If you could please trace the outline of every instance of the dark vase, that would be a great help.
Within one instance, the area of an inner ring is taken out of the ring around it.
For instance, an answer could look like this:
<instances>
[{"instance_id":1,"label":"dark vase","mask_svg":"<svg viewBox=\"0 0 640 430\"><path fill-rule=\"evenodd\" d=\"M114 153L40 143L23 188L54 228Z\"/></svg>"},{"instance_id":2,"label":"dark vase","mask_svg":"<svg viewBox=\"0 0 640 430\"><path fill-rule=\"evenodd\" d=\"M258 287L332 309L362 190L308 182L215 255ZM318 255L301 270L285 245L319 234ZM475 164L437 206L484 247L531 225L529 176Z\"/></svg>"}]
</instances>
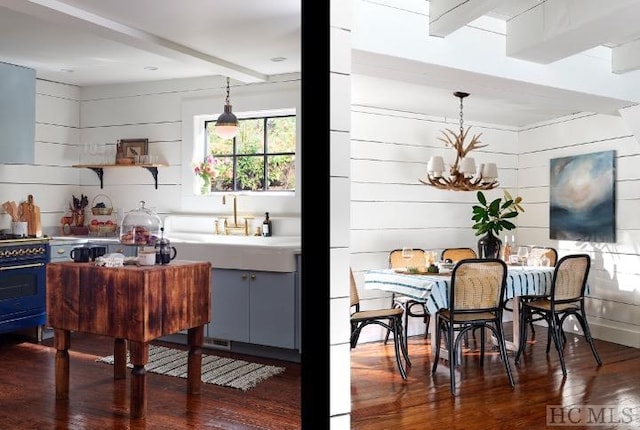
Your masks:
<instances>
[{"instance_id":1,"label":"dark vase","mask_svg":"<svg viewBox=\"0 0 640 430\"><path fill-rule=\"evenodd\" d=\"M502 242L498 237L494 236L490 229L487 234L479 239L477 243L478 253L478 257L483 259L494 258L499 258Z\"/></svg>"}]
</instances>

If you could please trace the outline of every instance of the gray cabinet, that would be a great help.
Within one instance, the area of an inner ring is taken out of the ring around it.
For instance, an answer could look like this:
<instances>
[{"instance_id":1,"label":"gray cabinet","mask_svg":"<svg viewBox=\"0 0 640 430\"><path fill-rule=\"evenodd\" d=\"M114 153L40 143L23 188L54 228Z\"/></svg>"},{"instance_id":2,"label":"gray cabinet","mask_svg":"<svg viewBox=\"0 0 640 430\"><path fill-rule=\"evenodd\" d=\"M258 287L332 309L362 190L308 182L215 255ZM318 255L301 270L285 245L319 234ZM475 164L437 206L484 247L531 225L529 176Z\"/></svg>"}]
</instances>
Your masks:
<instances>
[{"instance_id":1,"label":"gray cabinet","mask_svg":"<svg viewBox=\"0 0 640 430\"><path fill-rule=\"evenodd\" d=\"M290 349L297 348L299 326L297 322L298 310L298 298L295 272L287 273L213 268L211 278L212 310L211 321L208 327L208 337Z\"/></svg>"},{"instance_id":2,"label":"gray cabinet","mask_svg":"<svg viewBox=\"0 0 640 430\"><path fill-rule=\"evenodd\" d=\"M70 253L73 248L80 246L83 244L73 243L68 243L66 244L51 244L50 249L50 262L71 261Z\"/></svg>"},{"instance_id":3,"label":"gray cabinet","mask_svg":"<svg viewBox=\"0 0 640 430\"><path fill-rule=\"evenodd\" d=\"M35 98L36 94L35 87L36 81L35 70L11 64L0 62L0 163L33 163L35 150Z\"/></svg>"}]
</instances>

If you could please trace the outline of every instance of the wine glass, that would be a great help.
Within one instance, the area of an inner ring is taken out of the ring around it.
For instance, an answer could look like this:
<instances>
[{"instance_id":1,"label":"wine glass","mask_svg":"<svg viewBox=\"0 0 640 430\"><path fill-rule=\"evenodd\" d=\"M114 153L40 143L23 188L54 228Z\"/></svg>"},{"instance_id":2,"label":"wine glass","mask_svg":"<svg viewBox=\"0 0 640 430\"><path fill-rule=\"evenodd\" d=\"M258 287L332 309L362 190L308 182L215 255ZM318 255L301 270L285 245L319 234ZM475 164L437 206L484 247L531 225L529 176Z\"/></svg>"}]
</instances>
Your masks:
<instances>
[{"instance_id":1,"label":"wine glass","mask_svg":"<svg viewBox=\"0 0 640 430\"><path fill-rule=\"evenodd\" d=\"M409 267L412 259L413 259L413 249L410 247L406 247L406 246L402 248L402 252L401 255L405 262L405 268Z\"/></svg>"},{"instance_id":2,"label":"wine glass","mask_svg":"<svg viewBox=\"0 0 640 430\"><path fill-rule=\"evenodd\" d=\"M524 266L527 265L526 264L529 252L529 248L526 246L519 246L517 252L518 257L523 267Z\"/></svg>"}]
</instances>

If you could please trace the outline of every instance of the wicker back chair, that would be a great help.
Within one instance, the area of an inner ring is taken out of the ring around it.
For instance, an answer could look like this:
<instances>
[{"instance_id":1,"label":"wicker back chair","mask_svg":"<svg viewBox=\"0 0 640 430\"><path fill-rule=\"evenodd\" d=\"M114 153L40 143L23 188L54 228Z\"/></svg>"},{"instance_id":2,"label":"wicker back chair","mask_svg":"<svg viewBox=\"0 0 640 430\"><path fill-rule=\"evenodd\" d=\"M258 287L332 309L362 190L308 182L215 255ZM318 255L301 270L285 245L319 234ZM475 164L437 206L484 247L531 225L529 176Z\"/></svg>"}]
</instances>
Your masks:
<instances>
[{"instance_id":1,"label":"wicker back chair","mask_svg":"<svg viewBox=\"0 0 640 430\"><path fill-rule=\"evenodd\" d=\"M425 333L424 337L428 338L428 331L430 320L430 315L426 308L426 301L422 300L417 300L406 296L398 295L392 292L391 301L391 306L402 309L404 313L404 333L403 331L405 345L408 347L408 317L417 317L422 318L425 324ZM412 254L412 259L408 262L402 256L402 249L395 249L390 252L388 258L388 268L393 269L408 267L423 267L427 265L426 259L427 255L424 249L414 248ZM386 345L391 331L387 330L384 342Z\"/></svg>"},{"instance_id":2,"label":"wicker back chair","mask_svg":"<svg viewBox=\"0 0 640 430\"><path fill-rule=\"evenodd\" d=\"M444 261L447 259L451 259L454 263L464 259L472 259L477 258L477 253L471 248L445 248L442 252L441 256L441 260Z\"/></svg>"},{"instance_id":3,"label":"wicker back chair","mask_svg":"<svg viewBox=\"0 0 640 430\"><path fill-rule=\"evenodd\" d=\"M602 364L601 360L596 350L587 321L584 306L584 300L588 276L590 268L590 256L586 254L571 254L563 257L559 260L554 272L550 294L546 297L540 297L525 301L521 303L520 323L520 344L514 362L518 363L521 355L526 346L527 334L527 326L526 322L531 320L534 314L541 316L546 320L548 326L547 353L549 353L552 338L558 352L563 374L566 378L566 367L563 353L563 349L566 338L562 329L563 323L568 316L573 315L580 325L585 338L589 344L598 366Z\"/></svg>"},{"instance_id":4,"label":"wicker back chair","mask_svg":"<svg viewBox=\"0 0 640 430\"><path fill-rule=\"evenodd\" d=\"M439 310L436 314L436 338L434 343L436 350L433 364L432 373L436 372L439 360L441 333L445 333L445 341L448 352L451 394L455 396L455 358L461 345L462 336L470 330L481 328L480 359L480 365L484 365L485 339L485 328L490 330L497 340L501 358L506 369L510 385L514 388L515 384L507 357L505 339L502 324L502 316L507 270L506 264L502 260L496 259L466 259L456 264L453 270L449 294L449 308Z\"/></svg>"},{"instance_id":5,"label":"wicker back chair","mask_svg":"<svg viewBox=\"0 0 640 430\"><path fill-rule=\"evenodd\" d=\"M555 267L558 260L558 254L555 248L546 246L531 246L530 248L529 257L533 256L539 258L543 256L547 257L549 261L549 266ZM545 320L544 316L532 313L527 316L529 320L525 322L528 323L532 333L532 337L535 338L535 329L534 322L537 321ZM520 302L530 301L542 297L535 295L524 295L519 297ZM505 310L512 312L513 310L513 299L509 299L505 301Z\"/></svg>"},{"instance_id":6,"label":"wicker back chair","mask_svg":"<svg viewBox=\"0 0 640 430\"><path fill-rule=\"evenodd\" d=\"M351 331L350 342L351 348L355 348L361 331L366 326L372 324L376 324L381 326L394 333L394 341L396 361L403 379L407 379L406 370L402 363L401 354L407 366L411 365L402 333L402 318L403 310L399 308L395 308L368 310L360 310L360 303L358 290L352 270L350 268L350 302L352 310L350 319Z\"/></svg>"},{"instance_id":7,"label":"wicker back chair","mask_svg":"<svg viewBox=\"0 0 640 430\"><path fill-rule=\"evenodd\" d=\"M395 249L390 252L388 258L389 268L395 268L416 267L423 268L426 264L426 254L425 250L418 248L412 248L412 259L407 259L403 258L402 253L402 249Z\"/></svg>"},{"instance_id":8,"label":"wicker back chair","mask_svg":"<svg viewBox=\"0 0 640 430\"><path fill-rule=\"evenodd\" d=\"M555 248L546 246L531 246L529 256L535 256L539 257L546 256L550 262L549 266L555 266L558 260L558 254Z\"/></svg>"}]
</instances>

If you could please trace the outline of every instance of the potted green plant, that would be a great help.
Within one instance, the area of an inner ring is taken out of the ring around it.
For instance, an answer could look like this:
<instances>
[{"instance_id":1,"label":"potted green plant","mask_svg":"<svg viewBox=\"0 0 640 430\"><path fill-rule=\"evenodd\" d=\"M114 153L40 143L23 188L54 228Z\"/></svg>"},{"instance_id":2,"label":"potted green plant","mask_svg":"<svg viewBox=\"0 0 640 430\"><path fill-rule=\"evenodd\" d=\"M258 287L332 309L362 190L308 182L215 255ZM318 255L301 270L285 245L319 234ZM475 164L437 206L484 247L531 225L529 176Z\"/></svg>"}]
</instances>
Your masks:
<instances>
[{"instance_id":1,"label":"potted green plant","mask_svg":"<svg viewBox=\"0 0 640 430\"><path fill-rule=\"evenodd\" d=\"M477 191L477 199L479 204L473 205L473 213L472 220L476 222L472 227L475 231L475 236L485 235L478 240L478 256L481 258L497 258L500 254L500 250L502 243L499 237L500 230L511 230L517 227L510 221L517 216L521 212L525 212L521 204L522 198L519 196L513 198L507 190L504 190L504 198L498 198L490 202L486 198L482 191Z\"/></svg>"}]
</instances>

